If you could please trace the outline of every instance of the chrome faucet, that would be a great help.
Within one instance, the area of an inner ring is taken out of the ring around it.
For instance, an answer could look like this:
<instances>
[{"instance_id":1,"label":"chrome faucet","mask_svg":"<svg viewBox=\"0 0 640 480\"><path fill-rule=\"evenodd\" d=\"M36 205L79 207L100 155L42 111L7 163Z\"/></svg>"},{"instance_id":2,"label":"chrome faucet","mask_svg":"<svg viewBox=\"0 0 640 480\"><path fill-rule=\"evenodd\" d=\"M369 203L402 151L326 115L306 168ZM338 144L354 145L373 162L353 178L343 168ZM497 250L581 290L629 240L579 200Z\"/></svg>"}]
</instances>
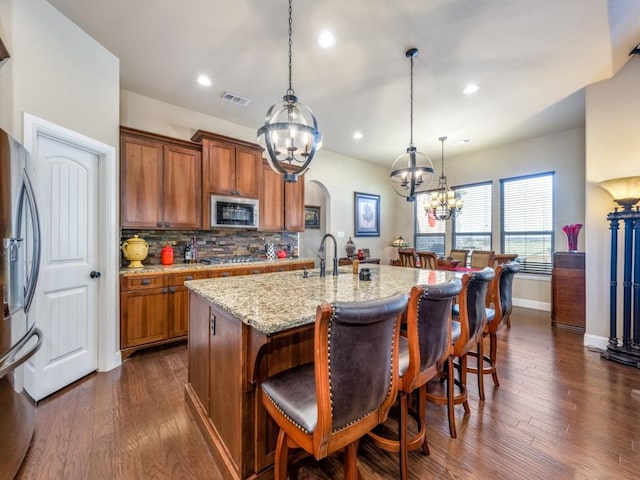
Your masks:
<instances>
[{"instance_id":1,"label":"chrome faucet","mask_svg":"<svg viewBox=\"0 0 640 480\"><path fill-rule=\"evenodd\" d=\"M322 239L318 252L319 254L325 252L325 242L327 238L332 238L334 247L333 268L333 275L338 275L338 269L337 246L337 242L335 238L332 234L325 234ZM326 277L325 259L326 255L324 256L317 255L320 259L320 277Z\"/></svg>"}]
</instances>

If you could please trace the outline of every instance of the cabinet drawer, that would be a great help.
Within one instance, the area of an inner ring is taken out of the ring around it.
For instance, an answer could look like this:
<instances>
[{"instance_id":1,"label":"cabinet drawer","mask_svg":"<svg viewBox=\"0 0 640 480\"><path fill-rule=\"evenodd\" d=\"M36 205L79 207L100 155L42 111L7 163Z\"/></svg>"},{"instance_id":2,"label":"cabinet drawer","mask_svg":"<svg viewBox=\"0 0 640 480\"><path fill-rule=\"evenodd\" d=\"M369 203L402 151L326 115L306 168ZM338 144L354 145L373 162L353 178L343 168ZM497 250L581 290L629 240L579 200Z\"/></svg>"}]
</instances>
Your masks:
<instances>
[{"instance_id":1,"label":"cabinet drawer","mask_svg":"<svg viewBox=\"0 0 640 480\"><path fill-rule=\"evenodd\" d=\"M123 277L121 280L121 290L144 289L148 289L162 287L166 285L166 275L135 275L137 276Z\"/></svg>"},{"instance_id":2,"label":"cabinet drawer","mask_svg":"<svg viewBox=\"0 0 640 480\"><path fill-rule=\"evenodd\" d=\"M184 285L184 281L205 279L209 277L209 273L206 271L199 271L195 272L190 272L170 274L169 279L169 286L180 286Z\"/></svg>"}]
</instances>

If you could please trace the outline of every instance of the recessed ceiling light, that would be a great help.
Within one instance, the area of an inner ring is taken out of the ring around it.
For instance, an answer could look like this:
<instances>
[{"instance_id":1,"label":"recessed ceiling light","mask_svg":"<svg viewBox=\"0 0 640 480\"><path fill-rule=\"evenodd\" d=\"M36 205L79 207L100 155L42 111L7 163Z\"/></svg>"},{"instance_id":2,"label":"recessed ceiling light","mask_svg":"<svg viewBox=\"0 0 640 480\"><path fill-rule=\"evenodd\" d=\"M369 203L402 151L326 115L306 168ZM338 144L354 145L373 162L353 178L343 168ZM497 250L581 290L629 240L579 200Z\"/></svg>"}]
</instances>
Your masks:
<instances>
[{"instance_id":1,"label":"recessed ceiling light","mask_svg":"<svg viewBox=\"0 0 640 480\"><path fill-rule=\"evenodd\" d=\"M475 93L479 90L479 86L476 84L469 84L464 88L463 92L464 94L469 95Z\"/></svg>"},{"instance_id":2,"label":"recessed ceiling light","mask_svg":"<svg viewBox=\"0 0 640 480\"><path fill-rule=\"evenodd\" d=\"M467 138L466 139L462 139L457 142L457 143L462 144L466 144L471 142L471 139Z\"/></svg>"},{"instance_id":3,"label":"recessed ceiling light","mask_svg":"<svg viewBox=\"0 0 640 480\"><path fill-rule=\"evenodd\" d=\"M355 140L359 140L363 138L363 134L359 131L355 131L357 132L354 132L353 137Z\"/></svg>"},{"instance_id":4,"label":"recessed ceiling light","mask_svg":"<svg viewBox=\"0 0 640 480\"><path fill-rule=\"evenodd\" d=\"M328 31L325 31L321 32L318 38L318 44L321 48L325 48L325 49L333 47L335 44L335 37L332 32Z\"/></svg>"},{"instance_id":5,"label":"recessed ceiling light","mask_svg":"<svg viewBox=\"0 0 640 480\"><path fill-rule=\"evenodd\" d=\"M202 86L203 86L207 87L212 85L212 81L211 80L207 75L202 74L197 77L197 82Z\"/></svg>"}]
</instances>

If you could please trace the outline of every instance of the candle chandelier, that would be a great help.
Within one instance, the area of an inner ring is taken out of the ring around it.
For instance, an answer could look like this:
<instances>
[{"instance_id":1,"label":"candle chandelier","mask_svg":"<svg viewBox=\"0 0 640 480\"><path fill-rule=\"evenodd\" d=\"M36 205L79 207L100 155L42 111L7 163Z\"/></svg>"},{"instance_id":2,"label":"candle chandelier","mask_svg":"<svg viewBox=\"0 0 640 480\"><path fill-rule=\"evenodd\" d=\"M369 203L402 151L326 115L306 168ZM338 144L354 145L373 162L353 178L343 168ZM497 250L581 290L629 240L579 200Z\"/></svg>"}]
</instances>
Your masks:
<instances>
[{"instance_id":1,"label":"candle chandelier","mask_svg":"<svg viewBox=\"0 0 640 480\"><path fill-rule=\"evenodd\" d=\"M417 194L427 191L432 182L434 169L431 160L425 155L417 151L413 143L413 60L418 54L418 48L411 48L404 53L410 59L411 63L410 102L410 142L406 152L398 157L393 164L390 177L393 190L399 195L405 197L410 202L415 200Z\"/></svg>"},{"instance_id":2,"label":"candle chandelier","mask_svg":"<svg viewBox=\"0 0 640 480\"><path fill-rule=\"evenodd\" d=\"M267 161L272 169L283 176L284 182L296 182L298 177L306 171L316 152L322 146L322 135L318 129L315 116L307 106L299 102L292 87L292 0L289 0L288 59L289 86L282 101L271 106L267 113L264 125L257 130L257 141L267 152Z\"/></svg>"},{"instance_id":3,"label":"candle chandelier","mask_svg":"<svg viewBox=\"0 0 640 480\"><path fill-rule=\"evenodd\" d=\"M431 193L430 204L424 207L428 216L437 220L447 220L452 217L456 216L460 213L463 206L463 200L459 198L454 190L450 190L447 184L447 178L444 173L444 143L447 137L438 137L442 144L441 163L441 174L439 178L437 190Z\"/></svg>"}]
</instances>

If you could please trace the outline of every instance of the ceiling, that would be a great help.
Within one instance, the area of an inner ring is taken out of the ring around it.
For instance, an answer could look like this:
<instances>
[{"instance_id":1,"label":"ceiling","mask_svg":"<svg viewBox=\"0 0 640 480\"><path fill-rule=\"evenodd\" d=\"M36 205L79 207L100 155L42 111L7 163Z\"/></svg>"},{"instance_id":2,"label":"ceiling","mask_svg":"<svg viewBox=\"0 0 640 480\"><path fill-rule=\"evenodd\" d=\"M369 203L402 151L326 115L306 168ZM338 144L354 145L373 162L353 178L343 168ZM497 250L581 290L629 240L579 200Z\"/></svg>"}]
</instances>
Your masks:
<instances>
[{"instance_id":1,"label":"ceiling","mask_svg":"<svg viewBox=\"0 0 640 480\"><path fill-rule=\"evenodd\" d=\"M297 0L293 6L293 87L298 98L315 112L324 140L323 149L389 167L410 143L410 63L404 52L414 46L421 52L414 61L414 145L435 160L440 160L439 136L448 136L444 155L456 155L584 125L584 86L613 76L629 58L629 51L640 42L640 2L636 0L320 0ZM288 87L287 52L288 4L286 0L192 0L180 3L174 0L49 0L49 2L120 59L121 88L258 130L270 105L280 100ZM324 28L332 30L337 40L334 48L323 50L316 45L317 37ZM225 91L251 99L245 108L221 100ZM200 73L209 74L214 84L206 89L194 81ZM461 92L468 83L477 83L480 91L470 96ZM352 138L356 130L364 135L358 142Z\"/></svg>"}]
</instances>

